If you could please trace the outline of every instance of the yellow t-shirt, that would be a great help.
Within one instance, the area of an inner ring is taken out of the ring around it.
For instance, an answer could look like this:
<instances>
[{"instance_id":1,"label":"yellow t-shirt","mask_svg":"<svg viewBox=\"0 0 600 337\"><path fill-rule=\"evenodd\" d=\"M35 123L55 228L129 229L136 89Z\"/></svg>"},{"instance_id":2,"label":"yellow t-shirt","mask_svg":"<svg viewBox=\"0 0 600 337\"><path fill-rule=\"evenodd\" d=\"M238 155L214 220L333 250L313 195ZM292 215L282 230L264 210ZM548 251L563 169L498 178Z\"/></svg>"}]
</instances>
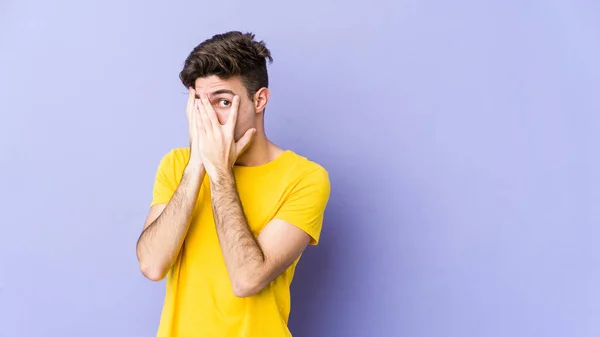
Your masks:
<instances>
[{"instance_id":1,"label":"yellow t-shirt","mask_svg":"<svg viewBox=\"0 0 600 337\"><path fill-rule=\"evenodd\" d=\"M289 268L258 294L245 298L239 298L234 295L218 239L213 217L208 176L204 176L189 230L180 253L166 279L166 293L157 337L243 337L268 337L291 336L287 326L290 309L290 286L298 259ZM319 165L287 149L278 158L264 165L247 167L235 166L233 170L241 202L251 231L256 237L269 221L276 218L286 221L300 228L310 235L312 246L318 243L323 221L323 214L330 195L330 185L327 171ZM189 148L179 148L171 151L162 158L156 176L153 193L152 205L168 203L179 183L189 158Z\"/></svg>"}]
</instances>

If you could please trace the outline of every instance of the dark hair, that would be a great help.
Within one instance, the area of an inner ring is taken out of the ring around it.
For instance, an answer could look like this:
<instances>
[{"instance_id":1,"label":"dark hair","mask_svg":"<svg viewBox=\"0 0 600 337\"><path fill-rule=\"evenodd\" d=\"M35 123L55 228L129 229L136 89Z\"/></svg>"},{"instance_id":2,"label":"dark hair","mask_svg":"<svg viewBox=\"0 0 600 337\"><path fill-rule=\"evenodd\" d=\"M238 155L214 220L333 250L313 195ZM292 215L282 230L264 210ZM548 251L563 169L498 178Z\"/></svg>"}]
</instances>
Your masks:
<instances>
[{"instance_id":1,"label":"dark hair","mask_svg":"<svg viewBox=\"0 0 600 337\"><path fill-rule=\"evenodd\" d=\"M273 61L270 52L263 41L255 42L253 33L242 33L238 31L232 31L222 34L218 34L196 46L185 60L184 66L179 76L185 88L194 87L196 79L215 75L222 79L227 79L239 75L247 90L248 96L252 99L254 94L262 87L268 87L268 76L266 64L266 60Z\"/></svg>"}]
</instances>

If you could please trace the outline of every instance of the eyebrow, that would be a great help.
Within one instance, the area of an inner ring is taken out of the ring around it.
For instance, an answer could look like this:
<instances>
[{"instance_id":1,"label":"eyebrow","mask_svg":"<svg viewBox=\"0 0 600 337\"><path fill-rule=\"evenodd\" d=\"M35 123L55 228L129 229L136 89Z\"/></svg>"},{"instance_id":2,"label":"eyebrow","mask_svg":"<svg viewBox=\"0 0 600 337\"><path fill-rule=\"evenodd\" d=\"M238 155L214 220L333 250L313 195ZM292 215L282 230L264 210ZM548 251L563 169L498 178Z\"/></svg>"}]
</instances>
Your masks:
<instances>
[{"instance_id":1,"label":"eyebrow","mask_svg":"<svg viewBox=\"0 0 600 337\"><path fill-rule=\"evenodd\" d=\"M210 92L210 96L213 96L221 94L229 94L234 95L236 94L232 91L228 89L219 89L221 90L217 90L211 93ZM196 95L196 98L200 99L199 95Z\"/></svg>"}]
</instances>

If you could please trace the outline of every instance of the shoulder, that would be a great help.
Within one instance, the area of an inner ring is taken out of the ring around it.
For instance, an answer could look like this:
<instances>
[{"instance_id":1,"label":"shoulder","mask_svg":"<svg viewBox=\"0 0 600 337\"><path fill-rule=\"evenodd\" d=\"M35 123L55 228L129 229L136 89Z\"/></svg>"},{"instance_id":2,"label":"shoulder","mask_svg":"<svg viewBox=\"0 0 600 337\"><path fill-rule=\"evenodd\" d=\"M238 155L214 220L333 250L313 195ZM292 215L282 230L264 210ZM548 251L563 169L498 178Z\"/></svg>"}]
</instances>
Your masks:
<instances>
[{"instance_id":1,"label":"shoulder","mask_svg":"<svg viewBox=\"0 0 600 337\"><path fill-rule=\"evenodd\" d=\"M186 165L189 159L190 155L190 149L182 147L180 148L174 148L167 152L161 159L161 164L168 164L174 166Z\"/></svg>"},{"instance_id":2,"label":"shoulder","mask_svg":"<svg viewBox=\"0 0 600 337\"><path fill-rule=\"evenodd\" d=\"M302 186L311 185L329 192L330 184L329 174L325 167L318 163L290 150L287 151L290 152L290 161L289 166L290 172L296 179L298 185Z\"/></svg>"},{"instance_id":3,"label":"shoulder","mask_svg":"<svg viewBox=\"0 0 600 337\"><path fill-rule=\"evenodd\" d=\"M314 173L327 174L327 170L320 164L306 157L291 150L287 150L290 154L291 162L293 167L298 170L304 172L310 172Z\"/></svg>"},{"instance_id":4,"label":"shoulder","mask_svg":"<svg viewBox=\"0 0 600 337\"><path fill-rule=\"evenodd\" d=\"M182 178L183 172L189 160L190 154L190 148L174 148L169 151L163 155L159 162L158 173L170 178L177 182Z\"/></svg>"},{"instance_id":5,"label":"shoulder","mask_svg":"<svg viewBox=\"0 0 600 337\"><path fill-rule=\"evenodd\" d=\"M288 162L286 174L290 178L286 187L286 193L282 204L275 217L288 223L296 226L303 230L310 235L311 239L310 244L315 245L318 243L324 216L325 209L328 203L330 195L330 183L328 171L321 165L314 161L295 153L288 153Z\"/></svg>"}]
</instances>

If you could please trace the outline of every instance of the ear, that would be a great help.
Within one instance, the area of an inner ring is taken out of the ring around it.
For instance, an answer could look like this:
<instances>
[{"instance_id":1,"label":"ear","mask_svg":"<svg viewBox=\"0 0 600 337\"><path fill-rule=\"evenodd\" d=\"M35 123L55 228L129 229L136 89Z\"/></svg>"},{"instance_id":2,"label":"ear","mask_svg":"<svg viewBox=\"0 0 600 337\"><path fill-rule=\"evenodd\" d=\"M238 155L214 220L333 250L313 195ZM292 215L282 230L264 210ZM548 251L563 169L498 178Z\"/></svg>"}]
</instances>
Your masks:
<instances>
[{"instance_id":1,"label":"ear","mask_svg":"<svg viewBox=\"0 0 600 337\"><path fill-rule=\"evenodd\" d=\"M266 107L267 103L269 99L270 93L269 89L265 87L263 87L256 92L253 100L255 108L256 113L262 113Z\"/></svg>"}]
</instances>

